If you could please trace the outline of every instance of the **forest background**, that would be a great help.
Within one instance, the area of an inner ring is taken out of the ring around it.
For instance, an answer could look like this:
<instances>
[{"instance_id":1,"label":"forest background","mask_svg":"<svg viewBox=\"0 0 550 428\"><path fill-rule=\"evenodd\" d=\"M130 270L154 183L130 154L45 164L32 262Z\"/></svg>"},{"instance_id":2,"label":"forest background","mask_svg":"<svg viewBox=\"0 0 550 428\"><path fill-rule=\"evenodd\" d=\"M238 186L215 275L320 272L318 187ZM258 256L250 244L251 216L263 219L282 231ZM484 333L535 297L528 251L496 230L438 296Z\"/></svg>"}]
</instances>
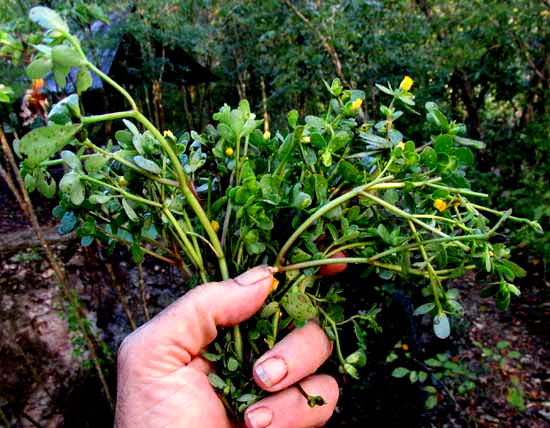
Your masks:
<instances>
[{"instance_id":1,"label":"forest background","mask_svg":"<svg viewBox=\"0 0 550 428\"><path fill-rule=\"evenodd\" d=\"M547 266L550 261L550 165L548 160L550 149L550 2L546 0L482 0L452 1L410 0L378 1L374 0L318 1L267 0L263 1L141 1L95 2L6 0L0 6L0 114L6 134L22 135L28 128L18 116L18 102L32 83L24 73L41 32L28 18L28 10L37 3L55 9L67 19L87 50L94 53L100 63L105 52L127 49L125 58L139 57L139 70L130 62L116 64L124 85L160 129L168 129L177 135L186 130L203 131L224 102L233 106L246 97L255 113L263 118L265 131L286 127L287 112L296 108L301 116L323 111L327 83L337 76L346 87L361 88L367 95L362 107L366 119L380 116L374 109L381 94L374 83L398 85L406 74L414 79L416 102L419 106L433 99L448 116L466 124L470 138L483 140L487 147L476 154L476 166L469 171L474 187L490 195L489 207L513 210L514 214L537 220L546 232L541 235L528 228L508 230L510 243L525 269L539 273L548 288ZM181 67L166 53L180 47L219 79L198 85L180 80L166 81L166 76ZM114 111L119 105L110 92L98 87L82 102L89 111ZM414 139L426 132L411 116L406 121L407 136ZM53 86L47 95L51 104L65 95ZM93 30L99 21L105 23L102 31ZM94 132L109 135L109 129L99 128ZM122 43L131 33L134 43Z\"/></svg>"}]
</instances>

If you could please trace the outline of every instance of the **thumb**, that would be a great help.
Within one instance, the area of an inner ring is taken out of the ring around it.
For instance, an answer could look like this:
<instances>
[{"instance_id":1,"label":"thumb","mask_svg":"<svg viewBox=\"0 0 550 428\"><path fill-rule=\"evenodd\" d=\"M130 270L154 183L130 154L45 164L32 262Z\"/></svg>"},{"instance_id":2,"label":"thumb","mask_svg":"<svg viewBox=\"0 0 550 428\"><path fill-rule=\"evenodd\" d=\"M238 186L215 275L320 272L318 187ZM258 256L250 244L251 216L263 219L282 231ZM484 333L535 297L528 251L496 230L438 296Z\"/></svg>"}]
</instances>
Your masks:
<instances>
[{"instance_id":1,"label":"thumb","mask_svg":"<svg viewBox=\"0 0 550 428\"><path fill-rule=\"evenodd\" d=\"M191 290L125 339L122 348L130 348L143 364L149 365L151 369L160 370L165 373L187 364L205 348L217 335L217 326L228 326L237 324L249 318L258 311L270 292L273 282L273 269L265 265L253 268L234 279L218 282L204 284Z\"/></svg>"}]
</instances>

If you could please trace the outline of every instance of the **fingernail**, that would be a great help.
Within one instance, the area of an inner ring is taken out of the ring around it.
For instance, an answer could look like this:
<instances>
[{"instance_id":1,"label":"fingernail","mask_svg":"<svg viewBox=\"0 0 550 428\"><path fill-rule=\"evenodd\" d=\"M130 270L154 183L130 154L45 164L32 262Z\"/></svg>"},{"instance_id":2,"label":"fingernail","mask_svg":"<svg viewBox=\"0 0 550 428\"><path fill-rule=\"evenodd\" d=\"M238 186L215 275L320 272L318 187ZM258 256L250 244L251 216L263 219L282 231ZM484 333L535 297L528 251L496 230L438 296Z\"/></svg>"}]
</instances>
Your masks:
<instances>
[{"instance_id":1,"label":"fingernail","mask_svg":"<svg viewBox=\"0 0 550 428\"><path fill-rule=\"evenodd\" d=\"M265 407L261 407L253 409L245 414L245 420L249 428L266 428L271 424L273 415L271 410Z\"/></svg>"},{"instance_id":2,"label":"fingernail","mask_svg":"<svg viewBox=\"0 0 550 428\"><path fill-rule=\"evenodd\" d=\"M254 371L256 375L266 387L272 387L278 383L286 376L288 371L287 366L284 360L280 358L274 357L266 360L254 368Z\"/></svg>"},{"instance_id":3,"label":"fingernail","mask_svg":"<svg viewBox=\"0 0 550 428\"><path fill-rule=\"evenodd\" d=\"M262 265L254 268L242 274L233 280L239 285L244 286L249 286L254 285L272 275L270 268L266 265Z\"/></svg>"}]
</instances>

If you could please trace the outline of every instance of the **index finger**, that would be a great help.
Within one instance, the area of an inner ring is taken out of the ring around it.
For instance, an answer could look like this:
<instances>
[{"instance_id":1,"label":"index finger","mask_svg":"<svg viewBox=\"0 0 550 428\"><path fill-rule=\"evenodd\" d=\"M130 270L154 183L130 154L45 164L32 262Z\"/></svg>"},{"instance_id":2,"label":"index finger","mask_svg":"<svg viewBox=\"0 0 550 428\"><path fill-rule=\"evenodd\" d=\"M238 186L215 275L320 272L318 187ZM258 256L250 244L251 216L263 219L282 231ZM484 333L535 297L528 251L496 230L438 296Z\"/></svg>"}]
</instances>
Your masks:
<instances>
[{"instance_id":1,"label":"index finger","mask_svg":"<svg viewBox=\"0 0 550 428\"><path fill-rule=\"evenodd\" d=\"M254 365L253 373L255 381L262 389L272 392L281 390L314 373L328 358L332 351L332 343L318 324L310 321L303 327L292 331L271 350L258 359Z\"/></svg>"}]
</instances>

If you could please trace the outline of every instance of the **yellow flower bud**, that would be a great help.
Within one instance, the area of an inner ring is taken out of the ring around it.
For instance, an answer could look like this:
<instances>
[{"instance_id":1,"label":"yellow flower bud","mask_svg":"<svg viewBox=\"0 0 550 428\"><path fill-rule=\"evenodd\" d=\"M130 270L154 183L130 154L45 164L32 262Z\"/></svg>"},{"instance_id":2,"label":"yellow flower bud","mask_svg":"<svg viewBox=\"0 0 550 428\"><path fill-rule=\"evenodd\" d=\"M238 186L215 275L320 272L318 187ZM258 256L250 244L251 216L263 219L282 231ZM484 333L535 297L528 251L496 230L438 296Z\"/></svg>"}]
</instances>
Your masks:
<instances>
[{"instance_id":1,"label":"yellow flower bud","mask_svg":"<svg viewBox=\"0 0 550 428\"><path fill-rule=\"evenodd\" d=\"M360 98L356 98L352 103L351 108L355 110L359 109L361 107L363 100Z\"/></svg>"},{"instance_id":2,"label":"yellow flower bud","mask_svg":"<svg viewBox=\"0 0 550 428\"><path fill-rule=\"evenodd\" d=\"M409 91L411 88L414 82L414 81L411 77L407 76L405 76L401 82L399 88L405 91Z\"/></svg>"},{"instance_id":3,"label":"yellow flower bud","mask_svg":"<svg viewBox=\"0 0 550 428\"><path fill-rule=\"evenodd\" d=\"M308 143L312 140L311 139L310 136L303 136L302 139L303 142Z\"/></svg>"},{"instance_id":4,"label":"yellow flower bud","mask_svg":"<svg viewBox=\"0 0 550 428\"><path fill-rule=\"evenodd\" d=\"M399 146L403 151L405 147L405 144L402 142L404 141L400 141L398 144L398 148Z\"/></svg>"},{"instance_id":5,"label":"yellow flower bud","mask_svg":"<svg viewBox=\"0 0 550 428\"><path fill-rule=\"evenodd\" d=\"M264 139L269 139L271 138L271 134L269 130L266 130L263 135L264 137Z\"/></svg>"},{"instance_id":6,"label":"yellow flower bud","mask_svg":"<svg viewBox=\"0 0 550 428\"><path fill-rule=\"evenodd\" d=\"M212 228L216 234L219 230L220 226L218 222L216 220L212 220L211 223Z\"/></svg>"},{"instance_id":7,"label":"yellow flower bud","mask_svg":"<svg viewBox=\"0 0 550 428\"><path fill-rule=\"evenodd\" d=\"M275 278L273 278L273 282L272 284L271 291L275 291L278 287L279 283L279 280Z\"/></svg>"},{"instance_id":8,"label":"yellow flower bud","mask_svg":"<svg viewBox=\"0 0 550 428\"><path fill-rule=\"evenodd\" d=\"M169 138L173 140L177 140L176 139L174 135L171 130L164 130L163 134L165 138L166 137Z\"/></svg>"},{"instance_id":9,"label":"yellow flower bud","mask_svg":"<svg viewBox=\"0 0 550 428\"><path fill-rule=\"evenodd\" d=\"M447 209L448 206L446 202L440 199L436 199L434 202L434 207L441 212L442 212Z\"/></svg>"},{"instance_id":10,"label":"yellow flower bud","mask_svg":"<svg viewBox=\"0 0 550 428\"><path fill-rule=\"evenodd\" d=\"M227 147L225 151L225 153L228 157L232 156L234 152L233 148L229 147Z\"/></svg>"}]
</instances>

